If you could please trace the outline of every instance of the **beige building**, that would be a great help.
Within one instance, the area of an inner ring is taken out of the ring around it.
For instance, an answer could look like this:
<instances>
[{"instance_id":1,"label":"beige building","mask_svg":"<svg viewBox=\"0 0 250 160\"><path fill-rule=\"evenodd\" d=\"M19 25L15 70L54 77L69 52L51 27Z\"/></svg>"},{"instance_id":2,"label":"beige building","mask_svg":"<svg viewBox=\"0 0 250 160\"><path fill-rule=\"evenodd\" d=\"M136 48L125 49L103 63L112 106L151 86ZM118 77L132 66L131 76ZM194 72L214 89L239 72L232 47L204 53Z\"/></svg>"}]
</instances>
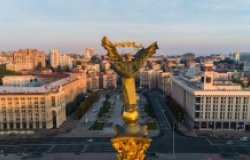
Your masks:
<instances>
[{"instance_id":1,"label":"beige building","mask_svg":"<svg viewBox=\"0 0 250 160\"><path fill-rule=\"evenodd\" d=\"M158 84L157 85L159 89L161 89L164 94L171 94L171 83L172 73L170 72L159 72L158 75L157 80Z\"/></svg>"},{"instance_id":2,"label":"beige building","mask_svg":"<svg viewBox=\"0 0 250 160\"><path fill-rule=\"evenodd\" d=\"M101 75L102 79L102 85L103 89L115 89L117 86L117 73L112 70L108 70L110 71L107 71Z\"/></svg>"},{"instance_id":3,"label":"beige building","mask_svg":"<svg viewBox=\"0 0 250 160\"><path fill-rule=\"evenodd\" d=\"M66 119L66 105L75 100L76 96L86 92L86 76L82 76L74 77L70 76L60 80L38 87L22 87L4 86L0 87L0 130L21 130L41 128L58 128Z\"/></svg>"},{"instance_id":4,"label":"beige building","mask_svg":"<svg viewBox=\"0 0 250 160\"><path fill-rule=\"evenodd\" d=\"M84 68L87 73L100 72L100 64L84 64Z\"/></svg>"},{"instance_id":5,"label":"beige building","mask_svg":"<svg viewBox=\"0 0 250 160\"><path fill-rule=\"evenodd\" d=\"M154 88L158 86L158 78L157 80L158 75L163 71L161 70L157 70L149 69L151 70L146 69L142 69L139 71L140 83L140 87L144 87L149 89Z\"/></svg>"},{"instance_id":6,"label":"beige building","mask_svg":"<svg viewBox=\"0 0 250 160\"><path fill-rule=\"evenodd\" d=\"M244 89L239 85L233 83L229 81L214 81L214 72L212 69L213 65L208 63L205 66L204 72L201 77L200 81L193 81L185 77L176 77L172 79L172 96L187 112L189 116L189 121L191 125L195 128L204 129L210 129L214 130L219 129L225 129L242 130L249 129L250 121L250 90Z\"/></svg>"},{"instance_id":7,"label":"beige building","mask_svg":"<svg viewBox=\"0 0 250 160\"><path fill-rule=\"evenodd\" d=\"M91 58L94 54L94 48L86 48L85 55L86 60L87 59L91 59Z\"/></svg>"},{"instance_id":8,"label":"beige building","mask_svg":"<svg viewBox=\"0 0 250 160\"><path fill-rule=\"evenodd\" d=\"M70 69L73 67L73 59L68 55L64 54L60 54L58 50L59 49L51 49L50 54L50 63L51 67L56 68L60 65L61 67L66 66L68 65Z\"/></svg>"},{"instance_id":9,"label":"beige building","mask_svg":"<svg viewBox=\"0 0 250 160\"><path fill-rule=\"evenodd\" d=\"M90 91L95 91L99 90L99 76L98 76L94 74L92 75L87 77L87 89Z\"/></svg>"},{"instance_id":10,"label":"beige building","mask_svg":"<svg viewBox=\"0 0 250 160\"><path fill-rule=\"evenodd\" d=\"M18 71L27 70L31 70L35 68L40 62L42 68L46 66L45 59L45 52L41 51L39 51L36 49L20 49L20 50L13 52L13 62L6 65L7 70Z\"/></svg>"}]
</instances>

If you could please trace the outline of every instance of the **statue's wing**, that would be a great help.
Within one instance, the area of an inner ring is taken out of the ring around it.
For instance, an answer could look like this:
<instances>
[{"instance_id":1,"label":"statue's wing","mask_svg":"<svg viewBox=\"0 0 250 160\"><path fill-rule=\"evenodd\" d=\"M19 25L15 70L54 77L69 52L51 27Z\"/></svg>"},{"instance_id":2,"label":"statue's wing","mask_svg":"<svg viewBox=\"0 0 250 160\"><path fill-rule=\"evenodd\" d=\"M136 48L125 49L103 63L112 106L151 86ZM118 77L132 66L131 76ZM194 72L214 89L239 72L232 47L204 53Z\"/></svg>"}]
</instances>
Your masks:
<instances>
[{"instance_id":1,"label":"statue's wing","mask_svg":"<svg viewBox=\"0 0 250 160\"><path fill-rule=\"evenodd\" d=\"M118 53L117 49L116 48L109 40L105 35L102 40L102 46L108 51L107 56L113 61L117 61L122 60L122 58Z\"/></svg>"},{"instance_id":2,"label":"statue's wing","mask_svg":"<svg viewBox=\"0 0 250 160\"><path fill-rule=\"evenodd\" d=\"M157 42L153 42L155 43L152 43L149 47L145 49L143 48L137 52L134 56L134 58L138 59L142 59L151 57L152 55L156 53L156 51L158 48Z\"/></svg>"}]
</instances>

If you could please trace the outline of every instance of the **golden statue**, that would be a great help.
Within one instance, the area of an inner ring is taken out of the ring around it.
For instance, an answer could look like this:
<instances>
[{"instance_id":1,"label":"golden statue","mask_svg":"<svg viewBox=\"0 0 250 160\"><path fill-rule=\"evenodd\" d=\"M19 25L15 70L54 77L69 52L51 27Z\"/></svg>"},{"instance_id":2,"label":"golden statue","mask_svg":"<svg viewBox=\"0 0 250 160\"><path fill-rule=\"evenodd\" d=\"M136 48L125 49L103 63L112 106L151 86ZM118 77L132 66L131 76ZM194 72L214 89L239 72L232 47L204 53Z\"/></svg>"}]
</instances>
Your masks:
<instances>
[{"instance_id":1,"label":"golden statue","mask_svg":"<svg viewBox=\"0 0 250 160\"><path fill-rule=\"evenodd\" d=\"M122 92L124 105L123 118L125 124L123 127L119 126L115 126L116 137L112 139L112 143L114 147L117 151L119 160L144 160L144 153L148 148L152 139L147 138L147 127L145 126L140 127L138 123L139 116L138 112L136 108L136 99L135 78L136 74L143 65L147 58L151 57L156 51L158 47L156 42L152 44L146 49L130 41L127 42L113 43L112 44L106 36L102 40L102 46L108 51L107 55L110 59L111 63L115 70L122 78ZM134 55L132 55L129 53L123 55L119 55L117 49L115 49L121 47L132 47L140 50Z\"/></svg>"}]
</instances>

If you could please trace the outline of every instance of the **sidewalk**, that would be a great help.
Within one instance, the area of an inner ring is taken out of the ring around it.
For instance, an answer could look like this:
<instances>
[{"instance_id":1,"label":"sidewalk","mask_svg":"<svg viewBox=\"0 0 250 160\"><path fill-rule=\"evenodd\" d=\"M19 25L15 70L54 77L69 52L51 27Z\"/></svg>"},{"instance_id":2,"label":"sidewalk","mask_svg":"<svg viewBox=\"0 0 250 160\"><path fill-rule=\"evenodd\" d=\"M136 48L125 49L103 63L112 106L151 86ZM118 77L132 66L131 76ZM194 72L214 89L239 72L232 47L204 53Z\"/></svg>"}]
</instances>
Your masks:
<instances>
[{"instance_id":1,"label":"sidewalk","mask_svg":"<svg viewBox=\"0 0 250 160\"><path fill-rule=\"evenodd\" d=\"M82 153L78 154L70 153L45 153L41 155L28 155L22 158L20 155L12 154L10 154L6 156L2 155L0 155L0 160L15 160L19 159L32 160L53 160L57 159L64 160L82 159L87 160L117 160L116 153ZM193 153L180 153L175 155L174 157L170 154L157 154L153 155L148 154L145 160L226 160L221 157L217 154L213 154ZM250 158L248 155L240 155L239 159L246 160Z\"/></svg>"}]
</instances>

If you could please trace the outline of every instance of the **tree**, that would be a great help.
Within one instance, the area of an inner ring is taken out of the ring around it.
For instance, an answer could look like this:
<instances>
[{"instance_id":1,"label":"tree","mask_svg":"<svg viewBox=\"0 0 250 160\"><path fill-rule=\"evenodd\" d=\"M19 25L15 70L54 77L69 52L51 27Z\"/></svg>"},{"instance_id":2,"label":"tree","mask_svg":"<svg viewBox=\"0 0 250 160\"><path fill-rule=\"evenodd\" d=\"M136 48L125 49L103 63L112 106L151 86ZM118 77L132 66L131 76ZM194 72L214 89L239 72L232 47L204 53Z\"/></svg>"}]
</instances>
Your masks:
<instances>
[{"instance_id":1,"label":"tree","mask_svg":"<svg viewBox=\"0 0 250 160\"><path fill-rule=\"evenodd\" d=\"M13 71L11 71L6 69L6 64L0 64L0 85L2 85L2 78L6 75L19 75L21 74Z\"/></svg>"},{"instance_id":2,"label":"tree","mask_svg":"<svg viewBox=\"0 0 250 160\"><path fill-rule=\"evenodd\" d=\"M63 66L63 70L62 68L63 72L70 72L70 70L69 65L67 65Z\"/></svg>"},{"instance_id":3,"label":"tree","mask_svg":"<svg viewBox=\"0 0 250 160\"><path fill-rule=\"evenodd\" d=\"M57 72L62 72L62 68L61 65L58 65L56 69Z\"/></svg>"},{"instance_id":4,"label":"tree","mask_svg":"<svg viewBox=\"0 0 250 160\"><path fill-rule=\"evenodd\" d=\"M39 62L35 69L35 70L39 70L38 71L42 69L43 69L41 62Z\"/></svg>"}]
</instances>

